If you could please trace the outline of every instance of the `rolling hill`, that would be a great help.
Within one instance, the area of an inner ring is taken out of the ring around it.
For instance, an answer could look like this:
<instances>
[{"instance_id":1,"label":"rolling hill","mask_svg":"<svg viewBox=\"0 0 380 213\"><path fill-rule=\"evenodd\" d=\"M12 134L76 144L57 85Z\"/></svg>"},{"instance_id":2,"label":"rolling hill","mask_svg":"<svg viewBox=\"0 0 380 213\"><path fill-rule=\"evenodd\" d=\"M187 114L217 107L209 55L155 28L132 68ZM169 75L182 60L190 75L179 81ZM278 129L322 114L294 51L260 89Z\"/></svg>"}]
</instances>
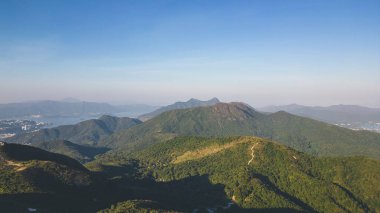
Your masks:
<instances>
[{"instance_id":1,"label":"rolling hill","mask_svg":"<svg viewBox=\"0 0 380 213\"><path fill-rule=\"evenodd\" d=\"M33 145L42 142L52 141L59 140L67 140L77 144L82 145L92 146L97 145L99 141L115 132L127 129L141 123L139 120L130 118L121 118L110 116L105 115L97 119L93 119L81 122L77 124L73 125L66 125L53 128L45 129L40 130L35 132L22 134L6 139L7 142L26 144L31 144Z\"/></svg>"},{"instance_id":2,"label":"rolling hill","mask_svg":"<svg viewBox=\"0 0 380 213\"><path fill-rule=\"evenodd\" d=\"M152 200L167 209L186 212L207 210L225 212L298 212L376 212L380 210L380 186L378 182L380 175L380 161L363 157L315 157L302 153L278 143L266 139L244 136L246 137L214 138L180 137L156 144L140 151L128 154L109 153L87 165L91 169L105 172L110 175L108 167L118 168L119 173L112 174L121 177L142 177L154 179L156 184L120 182L120 186L128 190L137 189L146 192L143 200ZM124 212L133 207L133 203L129 202L116 204L112 208ZM138 169L122 169L131 167Z\"/></svg>"},{"instance_id":3,"label":"rolling hill","mask_svg":"<svg viewBox=\"0 0 380 213\"><path fill-rule=\"evenodd\" d=\"M380 158L380 134L366 131L354 131L314 120L290 114L282 111L271 114L263 114L258 112L248 105L241 103L220 103L213 106L174 110L163 113L148 121L124 131L116 132L98 143L99 145L113 148L117 148L131 151L144 148L152 144L179 136L198 136L209 137L216 136L220 137L233 136L257 136L272 139L297 150L313 154L328 156L351 156L360 155Z\"/></svg>"},{"instance_id":4,"label":"rolling hill","mask_svg":"<svg viewBox=\"0 0 380 213\"><path fill-rule=\"evenodd\" d=\"M209 100L205 101L194 99L193 98L185 102L177 102L173 104L163 107L160 108L150 113L149 113L139 116L139 119L143 121L146 121L153 118L158 115L164 112L177 109L186 109L195 107L206 106L211 106L221 102L217 98L213 98Z\"/></svg>"},{"instance_id":5,"label":"rolling hill","mask_svg":"<svg viewBox=\"0 0 380 213\"><path fill-rule=\"evenodd\" d=\"M0 142L0 212L29 212L33 211L45 213L54 212L60 213L75 212L95 212L108 206L112 203L127 199L129 192L120 190L116 185L97 174L90 171L77 161L66 156L49 152L32 146Z\"/></svg>"}]
</instances>

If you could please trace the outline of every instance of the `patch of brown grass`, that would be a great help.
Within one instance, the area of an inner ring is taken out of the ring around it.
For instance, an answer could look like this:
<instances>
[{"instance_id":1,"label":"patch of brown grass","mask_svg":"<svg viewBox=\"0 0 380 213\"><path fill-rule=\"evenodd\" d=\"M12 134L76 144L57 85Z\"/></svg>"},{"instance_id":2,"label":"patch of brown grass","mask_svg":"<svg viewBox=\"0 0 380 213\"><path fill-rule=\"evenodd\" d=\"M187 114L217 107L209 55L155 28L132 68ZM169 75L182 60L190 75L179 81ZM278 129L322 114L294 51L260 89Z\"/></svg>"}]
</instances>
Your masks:
<instances>
[{"instance_id":1,"label":"patch of brown grass","mask_svg":"<svg viewBox=\"0 0 380 213\"><path fill-rule=\"evenodd\" d=\"M20 172L28 168L25 164L17 162L11 161L6 161L6 164L9 166L11 166L15 168L15 171Z\"/></svg>"},{"instance_id":2,"label":"patch of brown grass","mask_svg":"<svg viewBox=\"0 0 380 213\"><path fill-rule=\"evenodd\" d=\"M178 164L186 161L193 160L197 160L223 151L227 149L229 149L237 145L245 143L254 143L264 141L260 138L250 137L242 137L236 140L235 140L230 143L221 145L215 144L201 149L190 151L188 151L177 157L171 162L174 164Z\"/></svg>"}]
</instances>

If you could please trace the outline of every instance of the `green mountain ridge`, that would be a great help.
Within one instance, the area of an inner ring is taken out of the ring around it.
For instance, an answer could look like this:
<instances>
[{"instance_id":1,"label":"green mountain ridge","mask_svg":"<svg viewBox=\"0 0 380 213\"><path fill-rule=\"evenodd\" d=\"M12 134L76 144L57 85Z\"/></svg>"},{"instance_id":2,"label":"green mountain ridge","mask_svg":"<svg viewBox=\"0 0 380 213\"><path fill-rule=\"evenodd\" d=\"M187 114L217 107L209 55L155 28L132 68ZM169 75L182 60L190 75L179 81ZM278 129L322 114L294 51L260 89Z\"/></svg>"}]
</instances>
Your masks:
<instances>
[{"instance_id":1,"label":"green mountain ridge","mask_svg":"<svg viewBox=\"0 0 380 213\"><path fill-rule=\"evenodd\" d=\"M144 114L140 116L139 117L140 120L145 121L149 120L164 112L177 109L185 109L197 107L202 106L211 106L221 102L217 98L213 98L209 100L205 101L198 100L193 98L192 98L185 102L177 102L173 104L163 107L160 108L152 112Z\"/></svg>"},{"instance_id":2,"label":"green mountain ridge","mask_svg":"<svg viewBox=\"0 0 380 213\"><path fill-rule=\"evenodd\" d=\"M77 124L73 125L66 125L48 129L43 129L35 132L17 135L13 137L5 139L9 142L25 144L34 144L42 142L60 140L67 140L80 145L88 145L92 146L97 145L99 141L115 132L124 130L132 127L142 122L137 119L127 118L121 118L110 116L103 116L98 119L93 119L81 122Z\"/></svg>"},{"instance_id":3,"label":"green mountain ridge","mask_svg":"<svg viewBox=\"0 0 380 213\"><path fill-rule=\"evenodd\" d=\"M57 141L52 141L42 142L34 144L34 146L48 151L51 152L65 155L70 157L82 163L88 162L92 160L93 160L96 155L102 154L110 150L111 149L101 147L85 146L80 145L64 140L55 140Z\"/></svg>"},{"instance_id":4,"label":"green mountain ridge","mask_svg":"<svg viewBox=\"0 0 380 213\"><path fill-rule=\"evenodd\" d=\"M360 155L380 158L380 134L366 131L354 131L318 121L290 114L283 111L271 114L263 114L256 111L251 107L243 103L220 103L213 106L174 110L162 113L156 117L141 124L124 131L116 132L98 143L101 145L112 148L123 149L127 152L145 148L155 143L173 138L177 136L199 136L208 137L215 136L219 137L238 136L255 136L267 138L274 140L303 152L320 155L335 156L353 156Z\"/></svg>"},{"instance_id":5,"label":"green mountain ridge","mask_svg":"<svg viewBox=\"0 0 380 213\"><path fill-rule=\"evenodd\" d=\"M87 165L89 168L110 174L106 167L119 167L122 173L112 175L130 176L141 176L153 178L157 183L168 184L182 180L187 187L187 196L177 194L173 191L169 192L162 191L161 196L172 198L174 210L190 212L196 209L202 210L211 209L221 212L247 212L265 210L276 212L286 211L317 212L376 212L380 210L380 187L377 181L380 177L380 161L363 157L314 157L297 151L275 142L260 138L252 137L212 138L186 137L179 137L168 141L159 143L148 148L130 154L116 153L108 153ZM157 201L163 206L170 206L170 201L165 200L159 196L143 198ZM130 205L120 203L112 208L127 212L123 207ZM127 190L138 186L120 182L121 186ZM162 189L153 185L149 187L151 194ZM133 163L138 170L121 170ZM204 182L203 177L210 181L211 187ZM227 209L228 203L234 203L231 207ZM192 178L197 181L191 183ZM176 194L171 197L170 193ZM206 193L201 189L206 189ZM144 187L142 183L140 187Z\"/></svg>"}]
</instances>

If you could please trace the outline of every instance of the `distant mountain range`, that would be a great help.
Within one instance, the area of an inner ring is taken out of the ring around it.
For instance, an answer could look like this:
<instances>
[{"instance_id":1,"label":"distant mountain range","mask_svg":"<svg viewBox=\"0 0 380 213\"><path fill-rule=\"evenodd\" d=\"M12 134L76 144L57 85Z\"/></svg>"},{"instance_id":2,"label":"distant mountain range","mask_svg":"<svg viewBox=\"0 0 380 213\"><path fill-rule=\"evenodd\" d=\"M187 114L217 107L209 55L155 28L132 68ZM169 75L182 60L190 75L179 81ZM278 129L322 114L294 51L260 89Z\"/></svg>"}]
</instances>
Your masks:
<instances>
[{"instance_id":1,"label":"distant mountain range","mask_svg":"<svg viewBox=\"0 0 380 213\"><path fill-rule=\"evenodd\" d=\"M292 105L272 106L258 108L259 111L268 112L272 112L285 111L297 115L307 117L326 122L334 124L343 123L367 122L369 121L376 122L380 122L380 109L366 107L353 105L336 105L325 107L321 107L317 106L313 107L309 106L305 106L294 104L290 104Z\"/></svg>"},{"instance_id":2,"label":"distant mountain range","mask_svg":"<svg viewBox=\"0 0 380 213\"><path fill-rule=\"evenodd\" d=\"M74 99L65 99L62 101L49 101L51 100L42 101L24 102L18 103L0 104L0 119L20 119L24 117L64 117L97 116L105 114L114 114L121 113L128 114L129 116L133 115L137 116L137 115L152 111L158 108L158 107L140 104L117 106L112 105L105 103L101 103L81 101Z\"/></svg>"},{"instance_id":3,"label":"distant mountain range","mask_svg":"<svg viewBox=\"0 0 380 213\"><path fill-rule=\"evenodd\" d=\"M209 100L205 101L203 101L196 99L192 98L185 102L177 102L173 104L163 107L160 108L152 112L139 116L138 118L143 121L146 121L153 118L158 115L164 112L177 109L186 109L195 107L206 106L211 106L221 102L217 98L213 98Z\"/></svg>"}]
</instances>

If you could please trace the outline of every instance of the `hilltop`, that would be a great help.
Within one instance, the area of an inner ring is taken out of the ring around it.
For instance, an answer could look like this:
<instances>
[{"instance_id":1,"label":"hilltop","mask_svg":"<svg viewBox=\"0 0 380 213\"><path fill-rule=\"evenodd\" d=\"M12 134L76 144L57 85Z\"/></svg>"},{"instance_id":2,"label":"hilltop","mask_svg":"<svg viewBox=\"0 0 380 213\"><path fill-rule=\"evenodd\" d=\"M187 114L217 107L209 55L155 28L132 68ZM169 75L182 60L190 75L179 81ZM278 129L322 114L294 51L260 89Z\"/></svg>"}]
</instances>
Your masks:
<instances>
[{"instance_id":1,"label":"hilltop","mask_svg":"<svg viewBox=\"0 0 380 213\"><path fill-rule=\"evenodd\" d=\"M153 118L158 115L164 112L177 109L185 109L197 107L202 106L211 106L221 102L217 98L213 98L209 100L205 101L203 101L196 99L192 98L185 102L177 102L173 104L163 107L160 108L152 112L139 116L139 119L143 121L146 121Z\"/></svg>"}]
</instances>

